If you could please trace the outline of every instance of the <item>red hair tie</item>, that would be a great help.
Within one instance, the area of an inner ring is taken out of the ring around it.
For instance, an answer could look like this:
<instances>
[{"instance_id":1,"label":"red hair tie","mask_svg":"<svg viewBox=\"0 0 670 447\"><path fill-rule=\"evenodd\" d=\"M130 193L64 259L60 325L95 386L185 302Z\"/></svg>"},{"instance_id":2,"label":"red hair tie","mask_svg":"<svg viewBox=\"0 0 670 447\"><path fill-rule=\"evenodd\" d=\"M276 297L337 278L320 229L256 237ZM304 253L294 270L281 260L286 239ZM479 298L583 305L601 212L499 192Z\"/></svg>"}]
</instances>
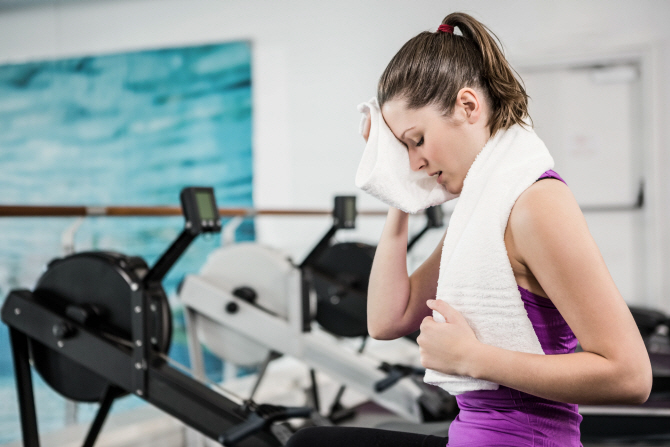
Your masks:
<instances>
[{"instance_id":1,"label":"red hair tie","mask_svg":"<svg viewBox=\"0 0 670 447\"><path fill-rule=\"evenodd\" d=\"M438 27L438 31L447 33L452 34L453 34L454 28L453 26L446 24L442 24Z\"/></svg>"}]
</instances>

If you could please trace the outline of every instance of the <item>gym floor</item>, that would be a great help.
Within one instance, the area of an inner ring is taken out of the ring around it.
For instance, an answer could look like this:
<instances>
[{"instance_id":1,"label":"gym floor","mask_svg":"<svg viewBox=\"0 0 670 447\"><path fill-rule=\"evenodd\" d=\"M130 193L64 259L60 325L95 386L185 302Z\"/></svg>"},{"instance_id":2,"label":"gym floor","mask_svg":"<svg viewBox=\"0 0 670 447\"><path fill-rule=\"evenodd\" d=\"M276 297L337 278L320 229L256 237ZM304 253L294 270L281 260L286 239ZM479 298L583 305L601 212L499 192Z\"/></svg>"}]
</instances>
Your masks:
<instances>
[{"instance_id":1,"label":"gym floor","mask_svg":"<svg viewBox=\"0 0 670 447\"><path fill-rule=\"evenodd\" d=\"M151 406L149 405L113 415L105 425L96 446L101 447L185 447L192 444L194 433L184 427L182 423ZM400 418L373 404L364 404L359 406L357 416L346 424L351 426L374 427L399 430L410 429L411 424L405 422ZM88 424L78 424L41 437L41 446L46 447L80 446L88 428ZM582 447L629 447L633 446L644 447L670 447L670 443L666 442L659 443L584 443ZM427 429L437 434L441 430L440 423L427 424ZM20 440L0 447L18 447L22 445ZM219 444L209 442L207 447L212 447Z\"/></svg>"}]
</instances>

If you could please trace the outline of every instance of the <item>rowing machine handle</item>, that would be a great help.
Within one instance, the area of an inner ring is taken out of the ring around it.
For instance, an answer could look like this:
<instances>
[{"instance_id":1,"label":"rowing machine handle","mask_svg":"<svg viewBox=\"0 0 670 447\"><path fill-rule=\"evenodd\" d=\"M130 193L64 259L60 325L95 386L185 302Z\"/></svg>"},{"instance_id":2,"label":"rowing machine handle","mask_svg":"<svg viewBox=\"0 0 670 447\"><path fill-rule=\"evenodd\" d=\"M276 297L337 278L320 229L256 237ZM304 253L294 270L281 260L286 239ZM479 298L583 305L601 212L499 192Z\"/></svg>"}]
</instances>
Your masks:
<instances>
[{"instance_id":1,"label":"rowing machine handle","mask_svg":"<svg viewBox=\"0 0 670 447\"><path fill-rule=\"evenodd\" d=\"M228 430L219 438L219 442L225 446L230 447L241 441L247 437L261 430L273 422L293 418L306 418L311 415L312 409L308 407L287 407L267 405L260 405L257 411L251 413L244 422L234 426Z\"/></svg>"},{"instance_id":2,"label":"rowing machine handle","mask_svg":"<svg viewBox=\"0 0 670 447\"><path fill-rule=\"evenodd\" d=\"M389 374L384 378L374 383L374 388L376 392L381 392L391 387L401 379L410 375L420 375L425 374L425 369L406 365L396 364L391 365L386 362L383 362L379 369L381 369Z\"/></svg>"}]
</instances>

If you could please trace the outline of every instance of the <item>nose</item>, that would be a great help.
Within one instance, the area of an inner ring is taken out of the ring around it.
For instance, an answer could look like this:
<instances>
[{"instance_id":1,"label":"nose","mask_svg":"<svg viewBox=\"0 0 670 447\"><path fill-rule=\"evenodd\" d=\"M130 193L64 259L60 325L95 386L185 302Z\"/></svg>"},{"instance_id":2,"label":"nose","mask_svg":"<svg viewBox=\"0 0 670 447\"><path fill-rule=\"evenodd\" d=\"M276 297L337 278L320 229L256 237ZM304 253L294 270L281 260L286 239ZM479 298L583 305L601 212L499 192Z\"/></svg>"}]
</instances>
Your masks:
<instances>
[{"instance_id":1,"label":"nose","mask_svg":"<svg viewBox=\"0 0 670 447\"><path fill-rule=\"evenodd\" d=\"M410 148L408 152L410 164L410 168L414 171L418 171L427 166L427 161L420 153L416 148Z\"/></svg>"}]
</instances>

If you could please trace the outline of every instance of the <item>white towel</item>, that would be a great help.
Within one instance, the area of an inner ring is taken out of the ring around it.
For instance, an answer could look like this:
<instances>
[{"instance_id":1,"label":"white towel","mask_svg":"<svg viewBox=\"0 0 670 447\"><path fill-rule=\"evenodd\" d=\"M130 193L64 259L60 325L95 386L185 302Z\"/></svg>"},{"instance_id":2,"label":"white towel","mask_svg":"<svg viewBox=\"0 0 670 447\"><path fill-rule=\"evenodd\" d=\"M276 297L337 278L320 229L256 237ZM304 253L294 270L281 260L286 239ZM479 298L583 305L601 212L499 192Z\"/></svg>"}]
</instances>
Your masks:
<instances>
[{"instance_id":1,"label":"white towel","mask_svg":"<svg viewBox=\"0 0 670 447\"><path fill-rule=\"evenodd\" d=\"M504 235L511 209L518 197L546 171L553 168L553 160L544 144L531 129L516 125L505 131L500 131L486 144L473 163L466 176L460 198L452 214L442 251L437 291L437 298L446 301L463 315L481 342L510 350L538 354L544 354L523 304L504 243ZM437 386L454 395L469 391L498 389L498 384L467 377L447 375L428 369L423 381ZM438 321L445 322L441 314L434 312L433 317Z\"/></svg>"},{"instance_id":2,"label":"white towel","mask_svg":"<svg viewBox=\"0 0 670 447\"><path fill-rule=\"evenodd\" d=\"M409 213L415 213L428 207L441 204L458 196L450 193L424 170L418 171L411 171L407 149L393 134L384 120L375 97L368 102L359 105L358 110L364 115L361 121L361 135L366 116L370 114L371 122L370 134L360 163L356 174L355 185L389 205Z\"/></svg>"}]
</instances>

